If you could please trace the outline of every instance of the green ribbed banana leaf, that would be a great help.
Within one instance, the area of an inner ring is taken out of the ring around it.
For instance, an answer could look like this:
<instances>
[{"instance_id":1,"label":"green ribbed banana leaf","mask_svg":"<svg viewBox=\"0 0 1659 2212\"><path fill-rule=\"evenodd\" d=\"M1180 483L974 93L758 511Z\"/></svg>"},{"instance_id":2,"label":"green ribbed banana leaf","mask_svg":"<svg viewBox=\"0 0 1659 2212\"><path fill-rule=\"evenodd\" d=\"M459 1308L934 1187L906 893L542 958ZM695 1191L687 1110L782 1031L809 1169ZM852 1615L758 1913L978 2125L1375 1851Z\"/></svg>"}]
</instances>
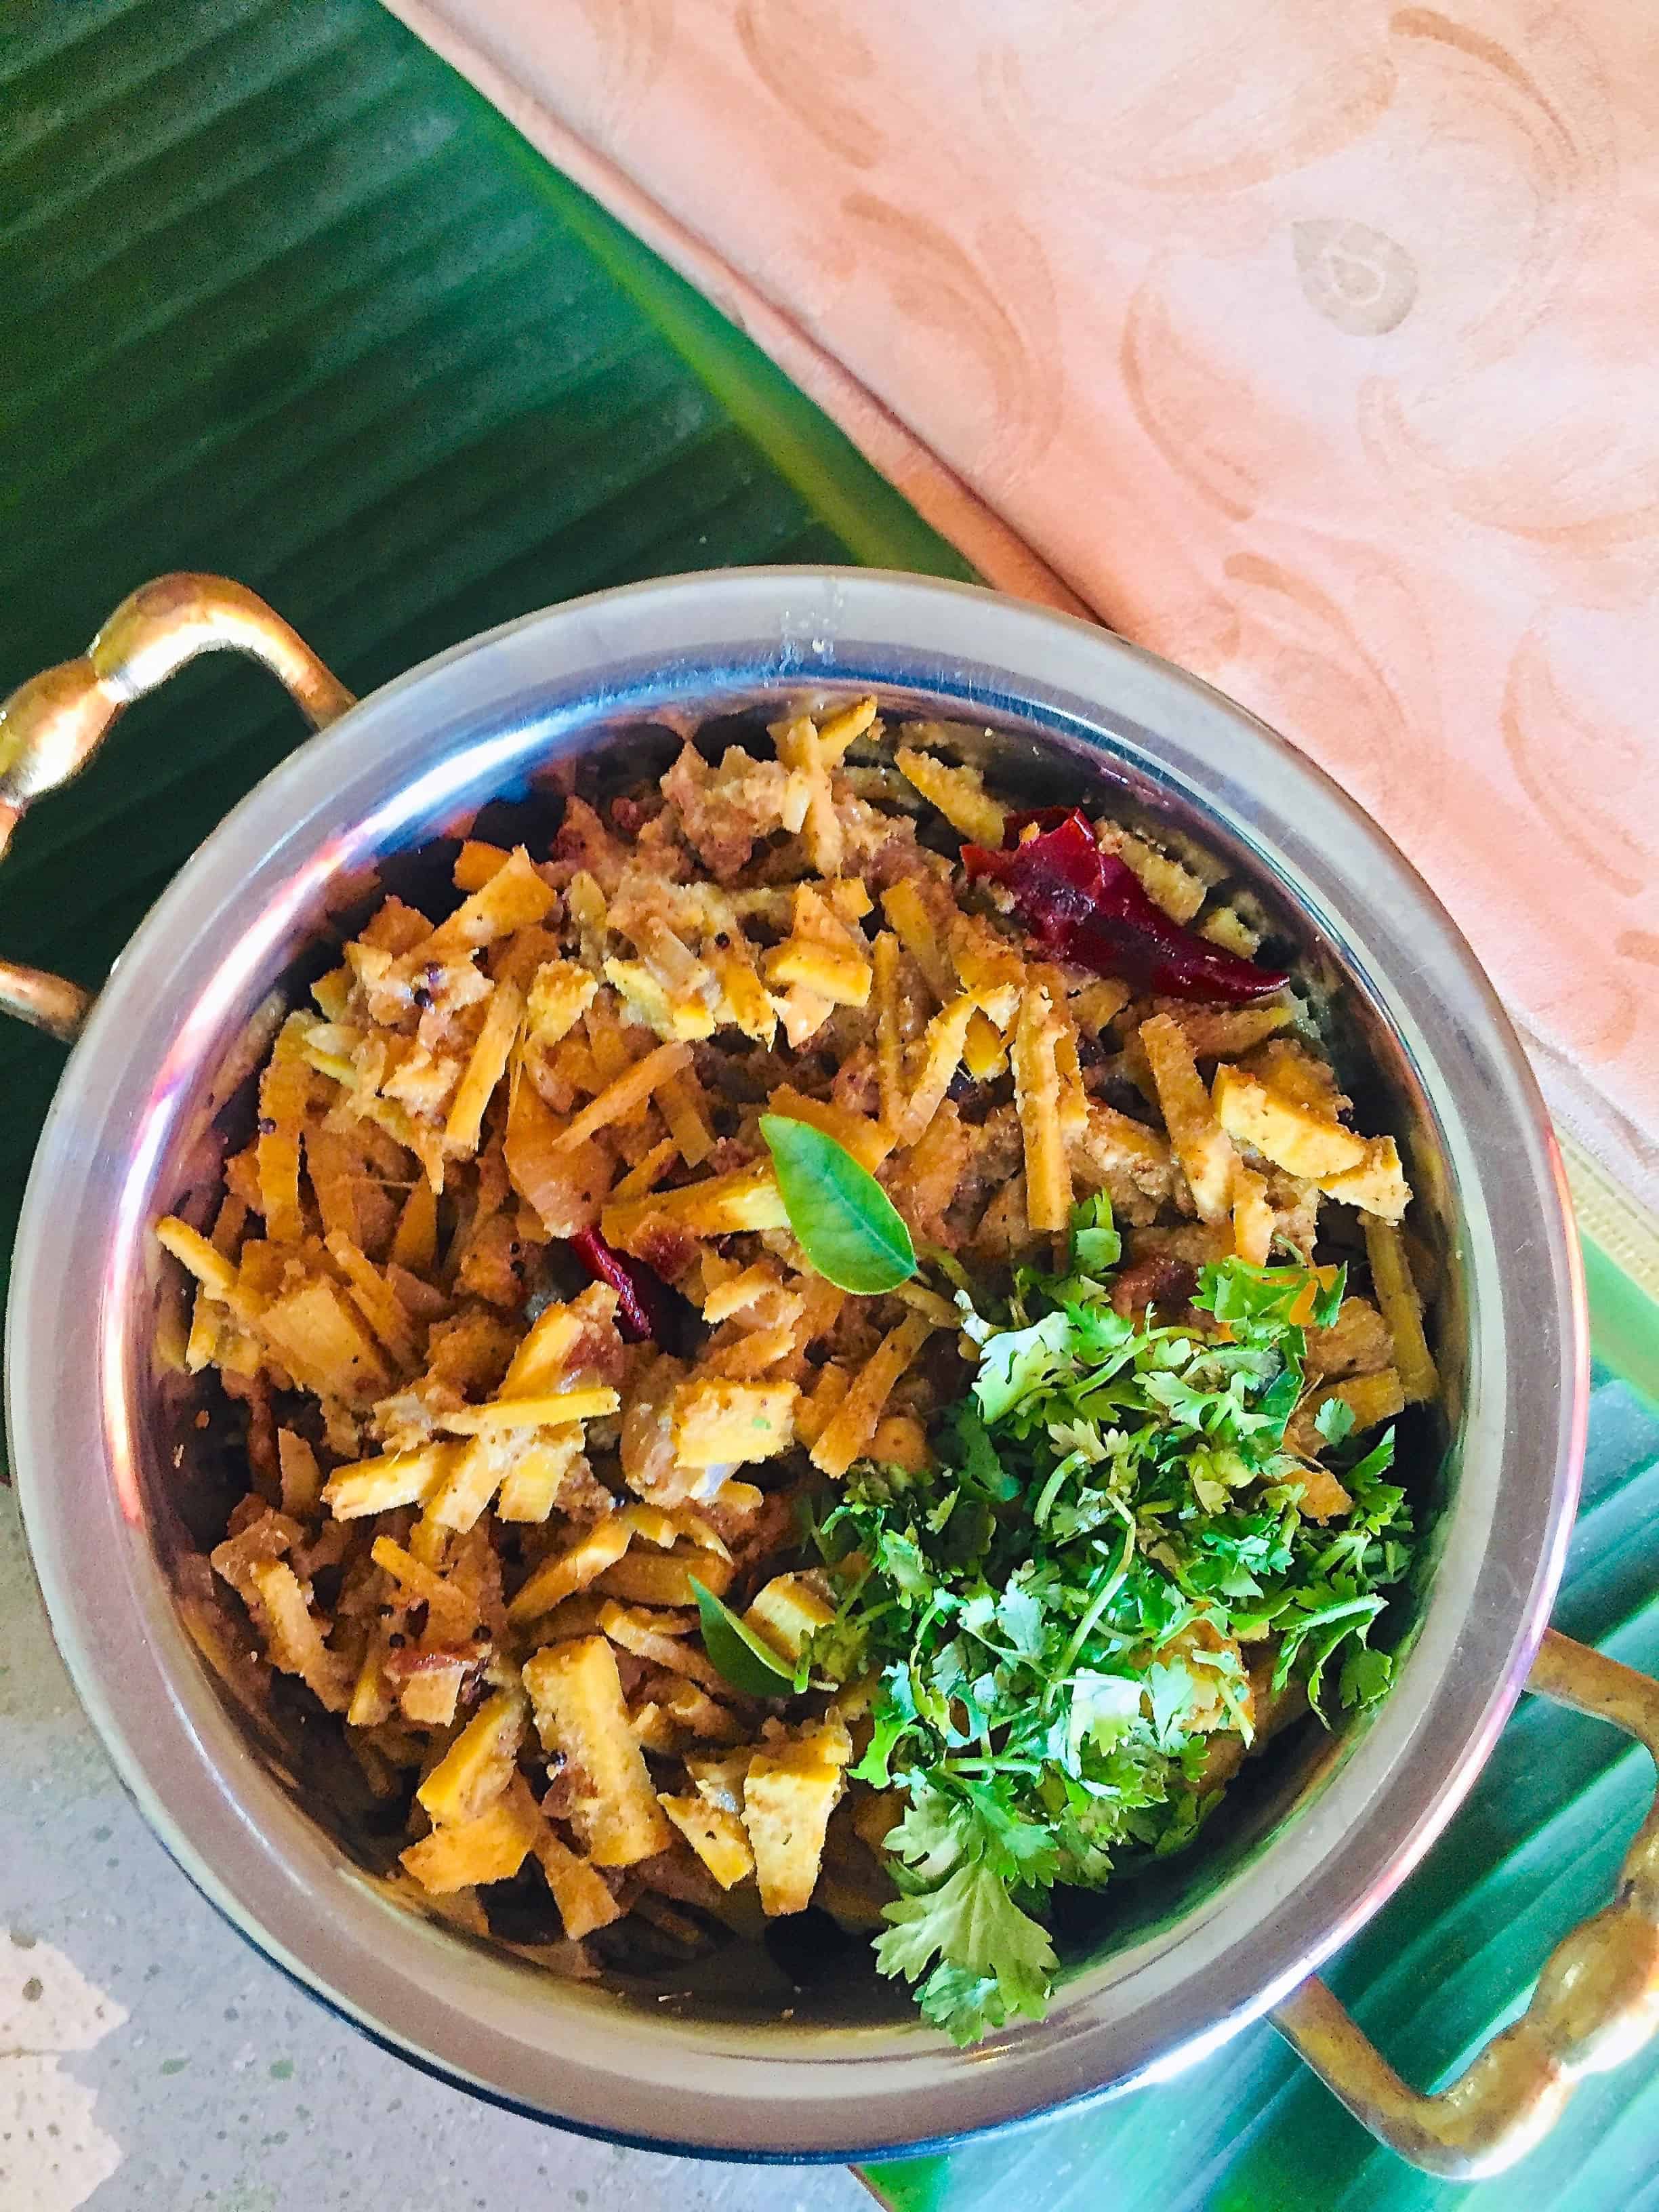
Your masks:
<instances>
[{"instance_id":1,"label":"green ribbed banana leaf","mask_svg":"<svg viewBox=\"0 0 1659 2212\"><path fill-rule=\"evenodd\" d=\"M964 565L767 362L368 0L12 0L0 10L0 271L10 337L0 359L0 690L72 651L134 583L171 567L224 569L264 592L360 691L477 629L577 592L676 569L762 560L864 560L960 575ZM1420 2081L1447 2070L1519 2002L1553 1937L1603 1897L1650 1786L1646 1761L1596 1724L1527 1706L1443 1844L1339 1966L1336 1985L1382 2045ZM885 2166L869 2178L902 2212L971 2212L1018 2194L1034 2212L1109 2203L1115 2212L1423 2212L1462 2201L1378 2152L1265 2028L1174 2085L944 2159ZM302 734L290 708L253 670L218 663L136 708L88 777L31 816L0 878L0 949L94 981L199 838ZM1604 1371L1595 1398L1589 1480L1559 1625L1644 1667L1659 1665L1659 1419ZM1550 2212L1659 2206L1659 2063L1643 2062L1584 2088L1561 2132L1485 2201ZM8 1246L31 1150L61 1060L58 1048L15 1028L0 1030L0 1250ZM1628 1373L1653 1366L1659 1316L1615 1278L1600 1293L1608 1352Z\"/></svg>"},{"instance_id":2,"label":"green ribbed banana leaf","mask_svg":"<svg viewBox=\"0 0 1659 2212\"><path fill-rule=\"evenodd\" d=\"M529 609L608 585L708 566L778 561L868 562L964 576L967 566L760 352L514 133L495 112L371 0L9 0L0 10L0 286L9 334L0 364L0 691L82 648L94 626L137 582L173 568L225 571L264 593L360 693L462 637ZM0 877L0 950L94 983L201 837L306 732L281 692L250 665L211 662L133 710L83 781L30 816ZM0 1262L9 1249L28 1161L63 1054L39 1036L0 1027Z\"/></svg>"}]
</instances>

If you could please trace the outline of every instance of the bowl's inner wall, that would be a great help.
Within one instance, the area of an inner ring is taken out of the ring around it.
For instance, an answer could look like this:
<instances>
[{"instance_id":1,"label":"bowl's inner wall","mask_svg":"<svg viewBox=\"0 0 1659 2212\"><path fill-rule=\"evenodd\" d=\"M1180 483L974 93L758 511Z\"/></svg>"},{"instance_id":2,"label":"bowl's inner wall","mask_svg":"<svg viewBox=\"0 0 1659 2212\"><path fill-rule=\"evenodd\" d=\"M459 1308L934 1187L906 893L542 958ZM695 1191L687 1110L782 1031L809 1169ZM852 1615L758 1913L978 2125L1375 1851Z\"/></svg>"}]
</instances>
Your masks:
<instances>
[{"instance_id":1,"label":"bowl's inner wall","mask_svg":"<svg viewBox=\"0 0 1659 2212\"><path fill-rule=\"evenodd\" d=\"M765 726L799 691L780 684L665 707L660 719L565 724L539 760L529 750L507 777L487 765L472 782L460 767L423 805L420 789L331 845L259 973L246 981L189 1079L151 1104L166 1125L141 1218L190 1207L252 1131L254 1048L270 1032L272 1004L297 1004L379 898L392 890L436 918L457 900L449 871L461 836L471 832L544 853L570 789L596 799L660 772L692 729L707 751L737 739L765 750ZM969 750L999 792L1032 805L1082 801L1197 848L1261 902L1272 933L1262 956L1293 964L1355 1102L1358 1127L1396 1133L1417 1194L1412 1224L1441 1265L1432 1326L1448 1394L1443 1413L1416 1413L1401 1424L1401 1458L1428 1553L1455 1494L1457 1437L1468 1325L1463 1264L1454 1228L1443 1144L1421 1083L1393 1030L1313 919L1295 908L1223 825L1133 759L1061 750L1017 717L992 715ZM1329 1734L1308 1718L1246 1765L1193 1850L1116 1882L1104 1895L1060 1898L1055 1933L1068 1968L1097 1968L1224 1888L1311 1805L1355 1749L1364 1723ZM694 2015L769 2022L787 2005L799 2026L910 2017L905 1993L874 1975L868 1943L816 1912L769 1929L765 1945L732 1944L689 1968L632 1924L607 1979L619 1996L659 2008L677 1999ZM131 1374L150 1378L147 1401L133 1408L146 1523L175 1581L201 1571L187 1564L222 1534L225 1514L246 1488L234 1409L178 1369L183 1316L176 1273L149 1251L142 1262L151 1297L134 1304ZM231 1665L213 1678L256 1753L332 1843L375 1873L393 1866L403 1820L372 1800L332 1719L283 1677L268 1706L248 1695L246 1674ZM515 1942L552 1943L562 1933L550 1898L528 1882L501 1898L496 1931ZM1421 1580L1389 1606L1379 1641L1409 1640L1425 1595ZM913 690L891 709L896 719L930 711ZM939 699L940 718L960 721L961 703ZM865 687L843 684L811 696L842 697Z\"/></svg>"}]
</instances>

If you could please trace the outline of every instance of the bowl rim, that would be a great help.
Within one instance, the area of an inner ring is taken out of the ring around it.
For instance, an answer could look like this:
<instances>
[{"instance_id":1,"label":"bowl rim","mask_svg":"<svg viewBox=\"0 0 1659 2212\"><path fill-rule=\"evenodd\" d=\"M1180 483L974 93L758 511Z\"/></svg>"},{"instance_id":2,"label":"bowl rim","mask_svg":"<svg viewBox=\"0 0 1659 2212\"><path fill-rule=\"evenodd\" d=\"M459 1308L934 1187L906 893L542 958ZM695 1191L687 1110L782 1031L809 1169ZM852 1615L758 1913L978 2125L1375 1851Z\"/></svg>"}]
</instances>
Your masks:
<instances>
[{"instance_id":1,"label":"bowl rim","mask_svg":"<svg viewBox=\"0 0 1659 2212\"><path fill-rule=\"evenodd\" d=\"M770 568L710 572L618 588L529 614L445 651L372 694L268 775L204 842L123 952L64 1072L35 1157L20 1227L7 1328L7 1420L25 1527L56 1637L81 1698L139 1808L190 1878L260 1951L337 2012L427 2069L501 2104L622 2141L728 2157L845 2159L918 2151L1176 2071L1283 1996L1371 1914L1426 1850L1473 1780L1522 1685L1562 1569L1583 1453L1589 1375L1583 1285L1559 1159L1534 1080L1495 993L1451 920L1378 827L1297 749L1202 681L1093 625L970 586L860 569ZM1111 753L1220 824L1332 943L1435 1098L1461 1218L1471 1291L1472 1380L1459 1495L1421 1626L1397 1686L1306 1814L1224 1887L1243 1917L1231 1933L1205 1907L1067 1985L1045 2022L1012 2027L966 2055L924 2030L753 2031L647 2017L545 1977L456 1941L386 1903L252 1760L183 1635L141 1522L131 1351L125 1333L150 1178L209 1044L247 1008L331 876L404 826L479 798L528 761L580 753L597 721L672 717L735 686L787 692L919 691L960 719L1015 722L1086 758ZM86 1342L88 1284L97 1284L91 1387L65 1349Z\"/></svg>"}]
</instances>

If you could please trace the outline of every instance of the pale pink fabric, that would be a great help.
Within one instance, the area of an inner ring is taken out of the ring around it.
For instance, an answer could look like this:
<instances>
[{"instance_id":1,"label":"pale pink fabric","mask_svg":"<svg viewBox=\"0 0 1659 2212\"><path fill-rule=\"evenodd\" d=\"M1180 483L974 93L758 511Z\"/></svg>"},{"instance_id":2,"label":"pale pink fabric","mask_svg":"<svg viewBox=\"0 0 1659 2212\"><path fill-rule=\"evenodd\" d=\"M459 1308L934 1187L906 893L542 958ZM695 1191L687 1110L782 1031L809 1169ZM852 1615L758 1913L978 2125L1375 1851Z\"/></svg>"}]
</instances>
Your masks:
<instances>
[{"instance_id":1,"label":"pale pink fabric","mask_svg":"<svg viewBox=\"0 0 1659 2212\"><path fill-rule=\"evenodd\" d=\"M528 133L746 325L994 582L1064 605L1074 597L1124 632L1200 672L1282 727L1379 817L1463 925L1531 1041L1553 1103L1634 1189L1659 1203L1659 9L1624 0L1457 0L1455 9L1326 0L393 0L398 10Z\"/></svg>"}]
</instances>

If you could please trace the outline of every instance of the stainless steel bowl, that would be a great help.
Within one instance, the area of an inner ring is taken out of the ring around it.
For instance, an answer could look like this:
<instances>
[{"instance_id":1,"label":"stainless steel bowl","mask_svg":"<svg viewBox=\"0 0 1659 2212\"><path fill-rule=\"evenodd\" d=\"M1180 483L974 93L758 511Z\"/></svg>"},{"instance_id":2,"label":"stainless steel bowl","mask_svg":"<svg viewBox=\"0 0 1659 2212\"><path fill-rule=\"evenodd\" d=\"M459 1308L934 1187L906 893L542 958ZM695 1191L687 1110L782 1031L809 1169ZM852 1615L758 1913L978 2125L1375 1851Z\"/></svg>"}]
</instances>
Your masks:
<instances>
[{"instance_id":1,"label":"stainless steel bowl","mask_svg":"<svg viewBox=\"0 0 1659 2212\"><path fill-rule=\"evenodd\" d=\"M36 1158L17 1248L6 1347L11 1449L35 1564L61 1650L113 1760L161 1838L198 1886L276 1963L387 2045L468 2088L573 2126L638 2142L736 2155L847 2157L927 2146L1175 2071L1295 1990L1407 1875L1467 1790L1525 1680L1546 1626L1577 1497L1587 1391L1583 1300L1559 1161L1535 1086L1501 1006L1447 914L1375 824L1288 744L1203 684L1101 630L975 589L872 572L778 569L715 573L613 592L526 617L441 655L352 708L261 784L216 830L144 921L99 998L70 1060ZM489 799L566 775L651 726L872 690L887 712L980 723L997 775L1019 791L1107 796L1187 829L1252 883L1300 944L1310 970L1338 976L1420 1194L1413 1218L1441 1252L1449 1437L1429 1480L1432 1562L1395 1692L1368 1722L1289 1752L1249 1806L1077 1965L1043 2023L1012 2028L965 2053L884 2005L832 2019L682 2008L562 1982L397 1909L308 1810L301 1784L228 1701L183 1631L167 1563L177 1540L180 1418L161 1340L167 1299L147 1226L215 1166L214 1118L245 1066L238 1042L276 980L390 854L460 826Z\"/></svg>"}]
</instances>

